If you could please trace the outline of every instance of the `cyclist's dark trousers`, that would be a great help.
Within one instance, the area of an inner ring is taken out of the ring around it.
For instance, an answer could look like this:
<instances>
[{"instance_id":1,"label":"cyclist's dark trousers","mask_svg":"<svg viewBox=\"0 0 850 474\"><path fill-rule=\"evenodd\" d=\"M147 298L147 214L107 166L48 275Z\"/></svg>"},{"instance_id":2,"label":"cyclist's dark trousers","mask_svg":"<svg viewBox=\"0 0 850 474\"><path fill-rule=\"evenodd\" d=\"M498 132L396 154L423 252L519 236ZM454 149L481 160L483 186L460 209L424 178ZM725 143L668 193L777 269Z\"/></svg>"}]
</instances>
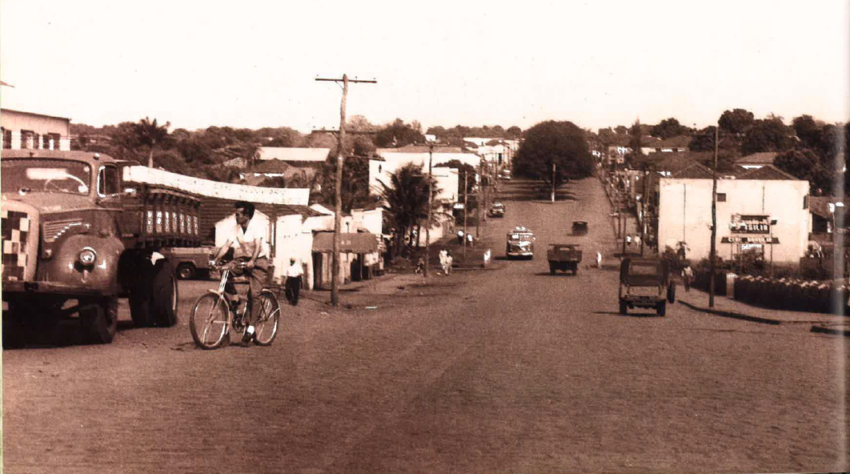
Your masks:
<instances>
[{"instance_id":1,"label":"cyclist's dark trousers","mask_svg":"<svg viewBox=\"0 0 850 474\"><path fill-rule=\"evenodd\" d=\"M295 306L298 302L300 289L302 282L300 277L287 277L286 282L286 295L291 305Z\"/></svg>"},{"instance_id":2,"label":"cyclist's dark trousers","mask_svg":"<svg viewBox=\"0 0 850 474\"><path fill-rule=\"evenodd\" d=\"M225 287L225 292L232 295L237 294L237 289L233 281L233 276L244 276L248 279L251 296L253 298L257 297L265 285L267 280L269 263L267 258L258 258L253 269L248 269L234 268L231 272ZM249 318L248 323L253 324L260 309L256 304L252 304L252 313ZM247 295L241 295L245 300L247 303Z\"/></svg>"}]
</instances>

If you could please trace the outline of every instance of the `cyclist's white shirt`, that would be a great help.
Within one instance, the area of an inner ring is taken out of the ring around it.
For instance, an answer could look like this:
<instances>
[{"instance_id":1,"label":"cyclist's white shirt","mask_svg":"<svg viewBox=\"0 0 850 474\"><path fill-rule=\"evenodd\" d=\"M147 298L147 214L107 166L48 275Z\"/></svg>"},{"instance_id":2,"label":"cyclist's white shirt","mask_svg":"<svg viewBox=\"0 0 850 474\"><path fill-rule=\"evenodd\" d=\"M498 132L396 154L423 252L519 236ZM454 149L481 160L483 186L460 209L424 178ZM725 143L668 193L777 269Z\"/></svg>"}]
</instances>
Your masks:
<instances>
[{"instance_id":1,"label":"cyclist's white shirt","mask_svg":"<svg viewBox=\"0 0 850 474\"><path fill-rule=\"evenodd\" d=\"M270 254L268 243L265 240L265 230L262 225L258 220L250 219L247 230L243 230L241 225L237 223L234 226L231 237L227 240L230 245L237 244L234 248L234 257L252 257L255 245L260 245L260 251L257 258L268 258Z\"/></svg>"}]
</instances>

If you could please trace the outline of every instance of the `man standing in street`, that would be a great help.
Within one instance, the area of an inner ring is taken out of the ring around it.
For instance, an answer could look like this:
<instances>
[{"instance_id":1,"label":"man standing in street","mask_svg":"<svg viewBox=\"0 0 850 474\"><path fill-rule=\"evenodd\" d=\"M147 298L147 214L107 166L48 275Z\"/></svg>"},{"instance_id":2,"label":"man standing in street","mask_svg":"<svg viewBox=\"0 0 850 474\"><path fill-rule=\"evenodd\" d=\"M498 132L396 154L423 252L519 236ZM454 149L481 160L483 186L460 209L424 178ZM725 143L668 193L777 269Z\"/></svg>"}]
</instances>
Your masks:
<instances>
[{"instance_id":1,"label":"man standing in street","mask_svg":"<svg viewBox=\"0 0 850 474\"><path fill-rule=\"evenodd\" d=\"M236 225L229 231L226 242L216 254L213 260L217 261L226 254L230 247L234 248L234 261L245 263L244 267L237 264L231 271L231 276L226 283L225 293L237 296L233 299L238 309L240 298L232 279L235 276L246 276L249 281L249 291L246 301L259 295L267 279L269 250L268 245L265 241L265 230L260 222L252 220L255 212L255 206L251 203L240 201L234 204L236 210L235 215ZM254 335L254 324L259 308L252 306L252 313L245 318L246 330L242 341L248 343Z\"/></svg>"},{"instance_id":2,"label":"man standing in street","mask_svg":"<svg viewBox=\"0 0 850 474\"><path fill-rule=\"evenodd\" d=\"M286 271L286 276L285 289L287 297L291 305L296 306L298 302L300 289L302 284L302 280L303 270L301 266L293 256L290 260L290 265Z\"/></svg>"}]
</instances>

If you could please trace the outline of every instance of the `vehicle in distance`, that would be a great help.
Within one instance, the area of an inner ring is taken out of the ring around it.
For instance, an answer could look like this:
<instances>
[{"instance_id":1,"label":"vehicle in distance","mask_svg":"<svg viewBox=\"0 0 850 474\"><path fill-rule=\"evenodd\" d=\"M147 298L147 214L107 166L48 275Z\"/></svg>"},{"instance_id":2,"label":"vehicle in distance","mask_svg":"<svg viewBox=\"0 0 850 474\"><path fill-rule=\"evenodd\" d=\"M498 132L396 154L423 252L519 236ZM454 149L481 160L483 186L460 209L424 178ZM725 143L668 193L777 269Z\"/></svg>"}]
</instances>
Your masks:
<instances>
[{"instance_id":1,"label":"vehicle in distance","mask_svg":"<svg viewBox=\"0 0 850 474\"><path fill-rule=\"evenodd\" d=\"M507 180L507 181L511 180L511 171L508 169L503 169L500 173L500 178L503 180Z\"/></svg>"},{"instance_id":2,"label":"vehicle in distance","mask_svg":"<svg viewBox=\"0 0 850 474\"><path fill-rule=\"evenodd\" d=\"M507 233L506 254L507 258L520 257L526 257L533 260L534 250L534 243L536 239L532 231L524 226L517 226Z\"/></svg>"},{"instance_id":3,"label":"vehicle in distance","mask_svg":"<svg viewBox=\"0 0 850 474\"><path fill-rule=\"evenodd\" d=\"M557 270L565 272L569 270L576 276L579 264L582 259L582 251L579 245L575 244L549 244L547 251L547 257L549 264L550 272L553 276Z\"/></svg>"},{"instance_id":4,"label":"vehicle in distance","mask_svg":"<svg viewBox=\"0 0 850 474\"><path fill-rule=\"evenodd\" d=\"M489 212L491 217L504 217L506 208L504 204L500 202L494 202Z\"/></svg>"},{"instance_id":5,"label":"vehicle in distance","mask_svg":"<svg viewBox=\"0 0 850 474\"><path fill-rule=\"evenodd\" d=\"M573 221L572 226L572 235L583 235L587 234L588 230L588 223L585 221Z\"/></svg>"},{"instance_id":6,"label":"vehicle in distance","mask_svg":"<svg viewBox=\"0 0 850 474\"><path fill-rule=\"evenodd\" d=\"M655 258L626 258L621 262L619 293L619 314L627 314L629 308L654 308L659 316L665 316L667 302L673 303L675 299L675 287L670 278L669 261Z\"/></svg>"}]
</instances>

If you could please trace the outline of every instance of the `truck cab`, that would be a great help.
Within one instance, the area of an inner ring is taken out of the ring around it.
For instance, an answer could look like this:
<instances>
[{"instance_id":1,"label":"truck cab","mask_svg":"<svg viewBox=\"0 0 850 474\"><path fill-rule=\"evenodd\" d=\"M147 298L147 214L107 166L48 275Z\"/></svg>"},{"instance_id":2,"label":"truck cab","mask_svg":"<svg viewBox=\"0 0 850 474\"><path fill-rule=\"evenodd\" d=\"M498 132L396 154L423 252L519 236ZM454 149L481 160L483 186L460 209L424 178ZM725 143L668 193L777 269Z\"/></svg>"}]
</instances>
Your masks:
<instances>
[{"instance_id":1,"label":"truck cab","mask_svg":"<svg viewBox=\"0 0 850 474\"><path fill-rule=\"evenodd\" d=\"M659 316L665 316L667 302L673 303L675 299L675 287L670 278L670 269L668 261L656 258L626 258L621 262L619 293L619 313L626 315L629 308L654 308Z\"/></svg>"},{"instance_id":2,"label":"truck cab","mask_svg":"<svg viewBox=\"0 0 850 474\"><path fill-rule=\"evenodd\" d=\"M91 152L42 150L4 150L2 158L2 266L4 339L7 331L49 334L61 319L77 315L91 343L109 343L114 338L117 322L117 299L129 295L133 322L141 326L170 326L176 322L177 287L171 270L156 251L170 244L164 234L156 235L155 228L175 228L178 218L185 233L190 215L186 209L198 209L189 196L183 196L183 204L173 197L166 200L160 199L144 184L124 181L125 169L138 164Z\"/></svg>"},{"instance_id":3,"label":"truck cab","mask_svg":"<svg viewBox=\"0 0 850 474\"><path fill-rule=\"evenodd\" d=\"M517 226L506 234L506 256L509 258L520 257L524 257L529 259L533 259L536 238L531 230L523 226Z\"/></svg>"}]
</instances>

